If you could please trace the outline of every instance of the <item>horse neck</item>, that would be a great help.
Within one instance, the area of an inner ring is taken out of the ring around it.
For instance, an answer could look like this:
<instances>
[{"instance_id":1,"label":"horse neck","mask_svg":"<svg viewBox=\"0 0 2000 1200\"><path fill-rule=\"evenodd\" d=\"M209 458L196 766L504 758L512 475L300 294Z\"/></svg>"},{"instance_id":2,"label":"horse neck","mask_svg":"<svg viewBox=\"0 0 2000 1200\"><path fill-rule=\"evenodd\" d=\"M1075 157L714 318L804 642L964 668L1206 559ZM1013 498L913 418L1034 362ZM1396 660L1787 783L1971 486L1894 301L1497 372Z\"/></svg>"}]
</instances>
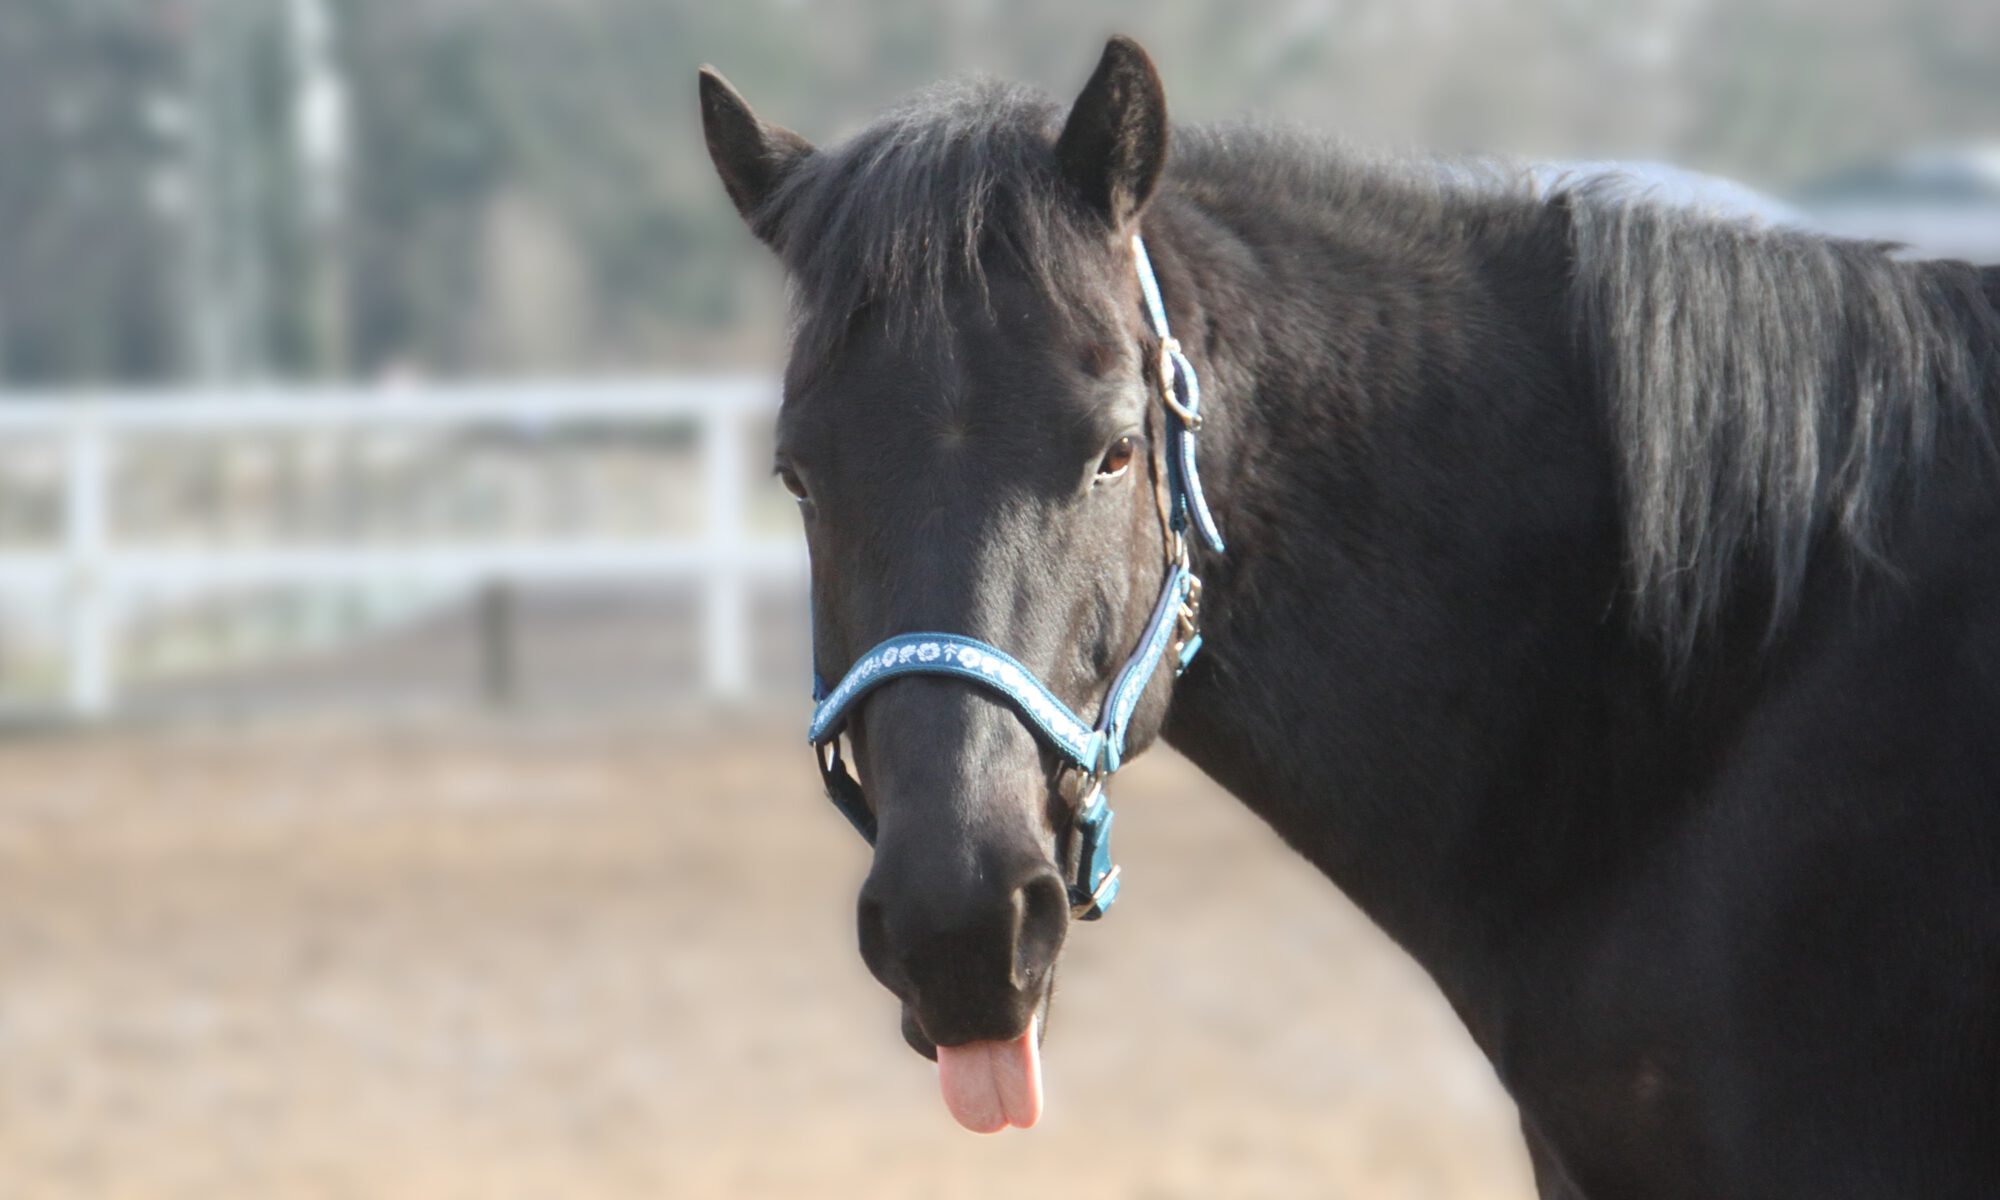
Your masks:
<instances>
[{"instance_id":1,"label":"horse neck","mask_svg":"<svg viewBox=\"0 0 2000 1200\"><path fill-rule=\"evenodd\" d=\"M1189 203L1149 219L1177 330L1196 347L1211 419L1202 434L1203 470L1229 552L1205 558L1207 651L1177 688L1168 740L1258 813L1428 967L1463 1012L1558 888L1576 889L1600 821L1651 819L1607 805L1600 784L1620 730L1646 727L1648 688L1628 686L1648 670L1623 643L1611 455L1565 330L1566 245L1552 215L1514 214L1511 231L1484 245L1354 247L1305 224L1246 232Z\"/></svg>"}]
</instances>

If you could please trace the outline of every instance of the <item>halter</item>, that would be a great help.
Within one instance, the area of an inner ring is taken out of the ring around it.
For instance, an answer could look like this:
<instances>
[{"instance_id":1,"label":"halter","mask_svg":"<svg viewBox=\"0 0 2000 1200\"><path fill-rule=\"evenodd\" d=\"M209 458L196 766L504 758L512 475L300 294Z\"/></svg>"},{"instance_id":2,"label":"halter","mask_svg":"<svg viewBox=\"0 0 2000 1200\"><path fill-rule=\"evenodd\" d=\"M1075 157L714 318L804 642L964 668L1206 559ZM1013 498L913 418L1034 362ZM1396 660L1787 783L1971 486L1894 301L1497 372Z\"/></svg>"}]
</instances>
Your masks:
<instances>
[{"instance_id":1,"label":"halter","mask_svg":"<svg viewBox=\"0 0 2000 1200\"><path fill-rule=\"evenodd\" d=\"M1170 645L1177 675L1191 662L1202 644L1198 626L1201 584L1189 565L1186 532L1191 525L1217 554L1224 548L1196 473L1195 434L1202 424L1199 383L1192 366L1170 331L1163 302L1143 241L1135 233L1131 244L1150 322L1160 342L1158 373L1167 433L1166 468L1170 533L1165 581L1142 636L1107 691L1097 721L1092 725L1062 702L1035 674L1003 651L978 639L950 633L912 633L893 636L866 652L829 692L814 664L813 695L816 705L808 731L830 800L872 846L877 823L861 789L840 756L839 739L848 712L863 695L887 681L913 673L952 676L988 687L1006 697L1029 725L1081 774L1082 786L1064 855L1073 917L1095 920L1114 902L1120 885L1108 842L1114 815L1104 794L1104 781L1122 765L1129 720Z\"/></svg>"}]
</instances>

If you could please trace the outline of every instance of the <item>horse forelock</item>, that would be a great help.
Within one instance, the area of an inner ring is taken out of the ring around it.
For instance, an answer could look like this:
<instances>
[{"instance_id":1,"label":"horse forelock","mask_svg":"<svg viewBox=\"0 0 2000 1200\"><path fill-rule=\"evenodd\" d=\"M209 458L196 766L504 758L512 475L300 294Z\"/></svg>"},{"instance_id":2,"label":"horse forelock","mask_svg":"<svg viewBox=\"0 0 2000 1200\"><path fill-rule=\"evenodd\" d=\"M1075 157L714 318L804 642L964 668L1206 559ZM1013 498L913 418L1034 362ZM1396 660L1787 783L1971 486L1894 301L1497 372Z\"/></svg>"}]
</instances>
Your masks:
<instances>
[{"instance_id":1,"label":"horse forelock","mask_svg":"<svg viewBox=\"0 0 2000 1200\"><path fill-rule=\"evenodd\" d=\"M999 267L1023 273L1056 307L1058 316L1077 316L1090 307L1088 263L1105 257L1112 240L1102 222L1083 209L1059 173L1052 148L1063 114L1059 104L1032 89L984 77L948 82L922 91L837 148L816 152L785 180L756 220L778 247L794 292L794 359L813 363L833 352L857 318L876 321L896 340L941 335L949 326L948 298L959 287L986 296L990 272Z\"/></svg>"}]
</instances>

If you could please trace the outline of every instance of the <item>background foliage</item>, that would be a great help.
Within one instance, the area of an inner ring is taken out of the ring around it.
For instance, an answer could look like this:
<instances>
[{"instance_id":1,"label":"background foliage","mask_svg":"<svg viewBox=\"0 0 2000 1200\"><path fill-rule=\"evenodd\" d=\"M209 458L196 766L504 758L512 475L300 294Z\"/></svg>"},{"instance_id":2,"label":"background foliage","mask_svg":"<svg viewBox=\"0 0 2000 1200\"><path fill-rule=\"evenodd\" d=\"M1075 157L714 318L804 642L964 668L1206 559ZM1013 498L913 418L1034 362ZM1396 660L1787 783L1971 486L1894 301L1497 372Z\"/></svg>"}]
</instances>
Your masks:
<instances>
[{"instance_id":1,"label":"background foliage","mask_svg":"<svg viewBox=\"0 0 2000 1200\"><path fill-rule=\"evenodd\" d=\"M818 0L484 0L8 0L0 9L0 379L29 383L208 378L492 374L656 369L763 361L772 351L771 273L709 177L692 107L694 67L714 61L770 116L822 141L840 136L901 93L943 74L978 69L1073 89L1110 29L1138 35L1161 63L1177 115L1199 119L1258 112L1358 138L1551 157L1660 157L1784 192L1832 169L2000 129L2000 7L1985 0L1281 0L1165 5L1119 0ZM335 155L310 153L313 105L332 112ZM318 57L300 44L311 20L326 26Z\"/></svg>"}]
</instances>

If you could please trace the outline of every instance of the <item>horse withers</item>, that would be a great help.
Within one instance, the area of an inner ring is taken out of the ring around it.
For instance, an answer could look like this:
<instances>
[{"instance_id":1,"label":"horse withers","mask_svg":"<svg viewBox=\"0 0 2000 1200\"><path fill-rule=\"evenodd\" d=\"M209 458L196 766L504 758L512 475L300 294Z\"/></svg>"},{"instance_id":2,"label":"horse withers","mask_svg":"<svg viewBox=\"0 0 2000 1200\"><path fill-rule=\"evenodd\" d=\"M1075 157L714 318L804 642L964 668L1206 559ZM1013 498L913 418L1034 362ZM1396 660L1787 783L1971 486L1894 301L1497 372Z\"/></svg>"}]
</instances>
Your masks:
<instances>
[{"instance_id":1,"label":"horse withers","mask_svg":"<svg viewBox=\"0 0 2000 1200\"><path fill-rule=\"evenodd\" d=\"M902 1003L905 1038L941 1063L947 1103L973 1129L1031 1124L1040 1112L1039 1053L1056 962L1084 882L1076 851L1106 771L1162 735L1272 825L1427 968L1516 1099L1546 1197L2000 1195L2000 540L1993 409L2000 393L2000 277L1957 262L1903 262L1887 248L1669 209L1588 179L1549 190L1494 162L1356 162L1295 134L1169 126L1158 73L1136 44L1115 38L1074 104L988 81L928 90L835 150L763 121L712 71L700 80L707 143L731 199L789 272L798 306L774 467L803 513L812 562L814 667L836 712L814 730L829 788L876 845L857 911L862 957ZM1194 535L1192 487L1228 541Z\"/></svg>"}]
</instances>

